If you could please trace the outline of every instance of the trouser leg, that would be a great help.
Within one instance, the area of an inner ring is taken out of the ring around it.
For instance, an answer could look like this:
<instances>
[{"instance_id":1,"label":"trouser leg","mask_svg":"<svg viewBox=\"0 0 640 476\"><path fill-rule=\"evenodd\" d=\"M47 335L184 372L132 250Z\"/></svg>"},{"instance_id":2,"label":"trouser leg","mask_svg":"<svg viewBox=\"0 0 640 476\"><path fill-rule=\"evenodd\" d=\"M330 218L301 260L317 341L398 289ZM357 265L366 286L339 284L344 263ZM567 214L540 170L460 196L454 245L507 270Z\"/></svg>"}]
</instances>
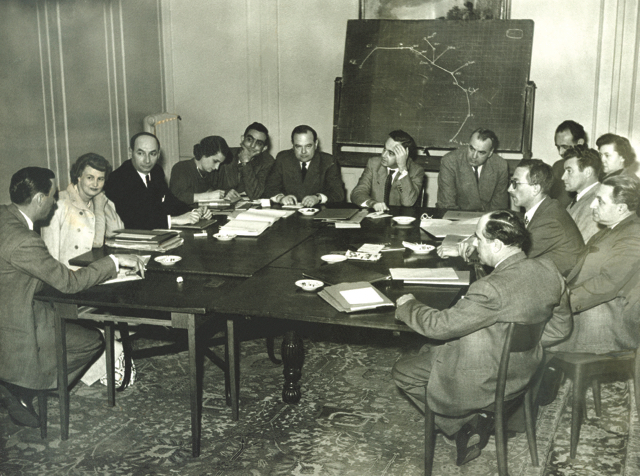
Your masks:
<instances>
[{"instance_id":1,"label":"trouser leg","mask_svg":"<svg viewBox=\"0 0 640 476\"><path fill-rule=\"evenodd\" d=\"M96 329L71 322L66 322L66 329L67 355L67 367L69 382L71 383L75 382L95 359L97 359L104 349L104 340L102 334Z\"/></svg>"}]
</instances>

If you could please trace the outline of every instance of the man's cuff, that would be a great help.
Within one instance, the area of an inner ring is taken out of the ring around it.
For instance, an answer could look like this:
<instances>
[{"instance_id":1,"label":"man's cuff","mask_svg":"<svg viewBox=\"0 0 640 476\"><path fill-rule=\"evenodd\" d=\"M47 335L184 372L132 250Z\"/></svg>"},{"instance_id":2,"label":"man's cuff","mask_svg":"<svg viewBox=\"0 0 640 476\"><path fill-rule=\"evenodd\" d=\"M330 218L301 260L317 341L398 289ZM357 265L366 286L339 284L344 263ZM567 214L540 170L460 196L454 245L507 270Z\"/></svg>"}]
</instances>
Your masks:
<instances>
[{"instance_id":1,"label":"man's cuff","mask_svg":"<svg viewBox=\"0 0 640 476\"><path fill-rule=\"evenodd\" d=\"M327 203L328 199L329 198L325 195L321 193L317 193L319 194L315 194L320 198L320 203L322 204Z\"/></svg>"},{"instance_id":2,"label":"man's cuff","mask_svg":"<svg viewBox=\"0 0 640 476\"><path fill-rule=\"evenodd\" d=\"M113 261L115 265L116 269L116 275L119 271L119 263L116 257L112 254L108 255Z\"/></svg>"},{"instance_id":3,"label":"man's cuff","mask_svg":"<svg viewBox=\"0 0 640 476\"><path fill-rule=\"evenodd\" d=\"M372 199L368 199L360 205L361 207L366 208L372 208L374 203L369 204L371 203L369 202L374 202Z\"/></svg>"},{"instance_id":4,"label":"man's cuff","mask_svg":"<svg viewBox=\"0 0 640 476\"><path fill-rule=\"evenodd\" d=\"M172 216L168 215L167 216L168 229L171 229L171 217Z\"/></svg>"}]
</instances>

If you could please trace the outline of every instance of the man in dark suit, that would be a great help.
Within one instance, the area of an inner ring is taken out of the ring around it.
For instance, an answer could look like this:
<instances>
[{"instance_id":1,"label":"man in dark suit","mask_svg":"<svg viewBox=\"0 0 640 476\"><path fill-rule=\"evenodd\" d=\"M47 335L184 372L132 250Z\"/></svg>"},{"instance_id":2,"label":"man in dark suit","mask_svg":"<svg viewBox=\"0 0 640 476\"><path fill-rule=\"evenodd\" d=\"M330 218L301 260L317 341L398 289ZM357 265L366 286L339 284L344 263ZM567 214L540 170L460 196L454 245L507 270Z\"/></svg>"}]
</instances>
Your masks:
<instances>
[{"instance_id":1,"label":"man in dark suit","mask_svg":"<svg viewBox=\"0 0 640 476\"><path fill-rule=\"evenodd\" d=\"M567 278L575 324L574 329L568 340L550 350L577 352L604 353L621 350L636 349L640 343L640 219L636 213L640 205L640 181L634 176L621 175L604 179L591 206L594 220L605 227L589 240L576 265Z\"/></svg>"},{"instance_id":2,"label":"man in dark suit","mask_svg":"<svg viewBox=\"0 0 640 476\"><path fill-rule=\"evenodd\" d=\"M449 309L439 311L417 301L411 293L397 299L396 318L408 324L413 330L430 338L446 342L439 345L425 344L418 355L407 355L400 358L393 367L393 378L421 410L425 404L425 385L427 404L436 414L436 424L449 437L455 433L458 452L457 464L461 465L477 457L487 441L492 426L489 418L474 416L472 412L494 402L496 381L504 337L510 322L531 324L548 321L540 345L511 361L506 389L507 394L516 392L526 386L543 358L542 347L566 338L571 329L571 316L565 282L553 263L546 259L528 259L522 250L529 240L529 234L518 216L509 209L486 214L479 220L474 238L480 261L484 264L495 268L492 273L472 283L465 296Z\"/></svg>"},{"instance_id":3,"label":"man in dark suit","mask_svg":"<svg viewBox=\"0 0 640 476\"><path fill-rule=\"evenodd\" d=\"M52 304L34 300L32 296L47 284L65 293L76 293L117 275L118 266L132 267L143 273L144 266L135 255L111 255L95 262L88 267L73 271L52 257L40 235L34 231L34 225L49 218L56 201L57 189L52 170L36 167L26 167L12 176L10 187L11 205L0 205L0 316L0 402L7 408L14 424L39 427L39 419L32 406L33 390L53 389L57 387L57 373L54 334L54 312ZM74 381L103 349L101 333L69 322L66 326L67 362L70 381Z\"/></svg>"},{"instance_id":4,"label":"man in dark suit","mask_svg":"<svg viewBox=\"0 0 640 476\"><path fill-rule=\"evenodd\" d=\"M264 196L269 197L275 202L285 205L293 205L299 203L304 207L312 207L319 203L340 202L344 201L344 188L337 165L331 155L319 151L316 131L308 125L298 125L291 134L293 148L278 153L275 163L267 180Z\"/></svg>"},{"instance_id":5,"label":"man in dark suit","mask_svg":"<svg viewBox=\"0 0 640 476\"><path fill-rule=\"evenodd\" d=\"M411 136L402 130L398 130L390 133L387 139L381 156L370 158L358 182L351 194L351 202L364 207L372 208L378 212L387 211L389 206L401 206L410 207L414 206L419 196L424 179L424 169L414 162L417 155L417 148L415 142Z\"/></svg>"},{"instance_id":6,"label":"man in dark suit","mask_svg":"<svg viewBox=\"0 0 640 476\"><path fill-rule=\"evenodd\" d=\"M481 128L474 131L470 137L469 144L443 156L438 177L438 188L437 207L454 210L486 211L508 208L508 198L507 191L509 176L507 161L493 152L498 148L499 142L495 132Z\"/></svg>"},{"instance_id":7,"label":"man in dark suit","mask_svg":"<svg viewBox=\"0 0 640 476\"><path fill-rule=\"evenodd\" d=\"M165 229L174 224L191 224L197 222L201 217L210 218L210 212L203 208L191 211L191 206L182 202L174 196L167 185L162 167L157 164L160 154L160 142L154 134L144 132L133 135L130 141L129 159L111 173L105 185L104 189L107 196L116 206L116 210L127 228L140 229Z\"/></svg>"},{"instance_id":8,"label":"man in dark suit","mask_svg":"<svg viewBox=\"0 0 640 476\"><path fill-rule=\"evenodd\" d=\"M575 193L566 190L562 178L564 174L564 155L567 150L577 145L587 145L587 135L582 125L572 120L564 120L556 129L554 136L554 140L556 148L560 157L552 166L553 178L553 182L549 194L551 198L558 200L561 206L565 207L569 205L575 196Z\"/></svg>"},{"instance_id":9,"label":"man in dark suit","mask_svg":"<svg viewBox=\"0 0 640 476\"><path fill-rule=\"evenodd\" d=\"M598 180L602 169L602 163L599 152L584 145L577 145L565 151L563 160L565 170L562 178L566 190L576 194L566 209L577 225L583 237L585 243L603 227L593 220L590 206L596 196L600 184Z\"/></svg>"},{"instance_id":10,"label":"man in dark suit","mask_svg":"<svg viewBox=\"0 0 640 476\"><path fill-rule=\"evenodd\" d=\"M562 275L566 276L576 263L579 254L585 246L580 232L570 215L557 201L548 196L553 179L551 167L547 164L538 159L524 159L518 165L510 182L508 191L512 199L512 204L525 208L524 223L531 235L531 246L527 253L528 258L545 256L555 263Z\"/></svg>"}]
</instances>

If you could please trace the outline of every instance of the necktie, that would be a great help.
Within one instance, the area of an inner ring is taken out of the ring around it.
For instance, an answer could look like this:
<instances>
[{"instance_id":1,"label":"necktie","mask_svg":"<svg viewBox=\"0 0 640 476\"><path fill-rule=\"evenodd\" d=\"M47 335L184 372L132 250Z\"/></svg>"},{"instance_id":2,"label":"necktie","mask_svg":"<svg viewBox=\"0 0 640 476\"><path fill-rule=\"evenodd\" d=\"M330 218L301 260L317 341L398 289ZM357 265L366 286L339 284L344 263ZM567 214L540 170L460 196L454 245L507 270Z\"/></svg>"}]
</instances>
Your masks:
<instances>
[{"instance_id":1,"label":"necktie","mask_svg":"<svg viewBox=\"0 0 640 476\"><path fill-rule=\"evenodd\" d=\"M575 197L571 202L569 206L570 210L577 202L576 198Z\"/></svg>"},{"instance_id":2,"label":"necktie","mask_svg":"<svg viewBox=\"0 0 640 476\"><path fill-rule=\"evenodd\" d=\"M524 222L525 228L527 228L529 223L529 220L527 216L525 214L524 218Z\"/></svg>"},{"instance_id":3,"label":"necktie","mask_svg":"<svg viewBox=\"0 0 640 476\"><path fill-rule=\"evenodd\" d=\"M148 173L146 176L145 174L145 180L147 188L149 187L150 183L150 177Z\"/></svg>"},{"instance_id":4,"label":"necktie","mask_svg":"<svg viewBox=\"0 0 640 476\"><path fill-rule=\"evenodd\" d=\"M385 184L384 193L384 201L387 206L391 205L390 204L389 202L390 200L390 194L393 177L393 171L389 170Z\"/></svg>"},{"instance_id":5,"label":"necktie","mask_svg":"<svg viewBox=\"0 0 640 476\"><path fill-rule=\"evenodd\" d=\"M302 177L302 181L304 182L307 172L308 169L307 168L308 164L306 162L302 162L301 169Z\"/></svg>"},{"instance_id":6,"label":"necktie","mask_svg":"<svg viewBox=\"0 0 640 476\"><path fill-rule=\"evenodd\" d=\"M476 166L472 166L476 180L477 184L479 181L479 168Z\"/></svg>"}]
</instances>

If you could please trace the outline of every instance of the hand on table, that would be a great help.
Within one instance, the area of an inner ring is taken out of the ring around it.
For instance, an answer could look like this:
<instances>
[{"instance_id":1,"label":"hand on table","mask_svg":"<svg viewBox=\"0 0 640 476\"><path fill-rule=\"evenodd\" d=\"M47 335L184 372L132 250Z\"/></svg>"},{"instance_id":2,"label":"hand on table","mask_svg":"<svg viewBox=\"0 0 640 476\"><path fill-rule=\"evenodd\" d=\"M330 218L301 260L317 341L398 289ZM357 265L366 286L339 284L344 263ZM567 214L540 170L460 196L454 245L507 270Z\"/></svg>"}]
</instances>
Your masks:
<instances>
[{"instance_id":1,"label":"hand on table","mask_svg":"<svg viewBox=\"0 0 640 476\"><path fill-rule=\"evenodd\" d=\"M138 273L144 278L144 274L145 268L144 262L140 256L133 254L115 254L114 256L117 260L120 268L130 268L133 270L125 272L128 275L132 275Z\"/></svg>"},{"instance_id":2,"label":"hand on table","mask_svg":"<svg viewBox=\"0 0 640 476\"><path fill-rule=\"evenodd\" d=\"M199 209L195 209L191 211L179 216L171 217L172 224L181 225L187 225L197 223L200 219L200 213Z\"/></svg>"},{"instance_id":3,"label":"hand on table","mask_svg":"<svg viewBox=\"0 0 640 476\"><path fill-rule=\"evenodd\" d=\"M396 304L398 307L402 305L412 299L415 299L415 296L412 294L411 293L403 295L397 299Z\"/></svg>"},{"instance_id":4,"label":"hand on table","mask_svg":"<svg viewBox=\"0 0 640 476\"><path fill-rule=\"evenodd\" d=\"M320 202L320 198L316 195L310 195L304 197L301 203L303 207L312 207L319 203Z\"/></svg>"},{"instance_id":5,"label":"hand on table","mask_svg":"<svg viewBox=\"0 0 640 476\"><path fill-rule=\"evenodd\" d=\"M375 202L372 208L373 208L375 212L384 212L389 210L389 207L383 202Z\"/></svg>"},{"instance_id":6,"label":"hand on table","mask_svg":"<svg viewBox=\"0 0 640 476\"><path fill-rule=\"evenodd\" d=\"M242 197L241 196L238 192L233 189L230 189L226 194L225 198L232 201L234 200L238 200Z\"/></svg>"},{"instance_id":7,"label":"hand on table","mask_svg":"<svg viewBox=\"0 0 640 476\"><path fill-rule=\"evenodd\" d=\"M297 198L293 195L286 195L281 199L280 203L283 205L297 205L298 203Z\"/></svg>"},{"instance_id":8,"label":"hand on table","mask_svg":"<svg viewBox=\"0 0 640 476\"><path fill-rule=\"evenodd\" d=\"M212 218L212 213L207 207L203 206L198 208L198 212L201 220L202 219L208 220Z\"/></svg>"}]
</instances>

